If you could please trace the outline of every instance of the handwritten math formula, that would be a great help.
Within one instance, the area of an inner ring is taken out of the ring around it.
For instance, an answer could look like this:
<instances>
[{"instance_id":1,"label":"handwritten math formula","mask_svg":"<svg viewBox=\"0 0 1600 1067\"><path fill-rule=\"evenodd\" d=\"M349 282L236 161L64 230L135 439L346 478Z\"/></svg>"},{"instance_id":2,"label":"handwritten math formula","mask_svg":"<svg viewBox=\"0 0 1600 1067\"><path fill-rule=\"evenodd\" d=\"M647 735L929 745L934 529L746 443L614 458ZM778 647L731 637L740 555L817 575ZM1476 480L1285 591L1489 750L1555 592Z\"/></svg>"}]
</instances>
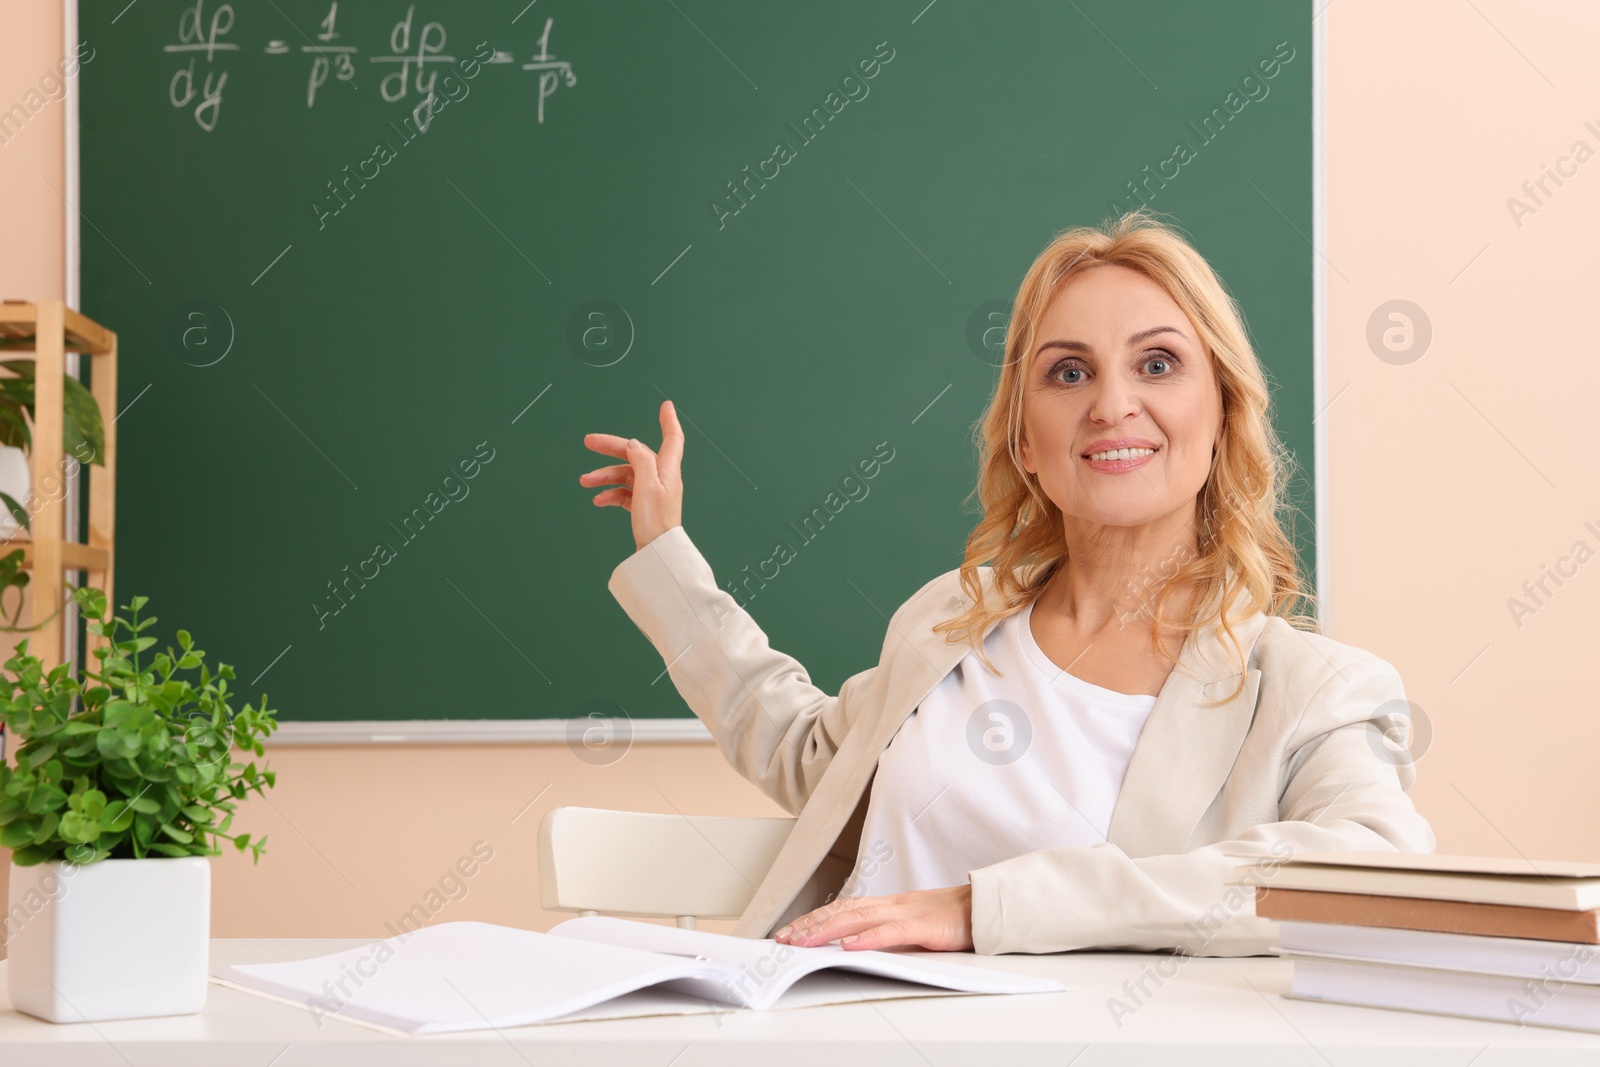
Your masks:
<instances>
[{"instance_id":1,"label":"handwritten math formula","mask_svg":"<svg viewBox=\"0 0 1600 1067\"><path fill-rule=\"evenodd\" d=\"M202 131L215 130L222 112L230 58L243 47L231 38L236 26L236 11L231 3L219 3L207 10L207 0L198 0L178 18L178 41L163 48L184 65L176 68L169 84L169 101L175 109L188 110ZM382 99L388 103L415 102L411 112L419 130L425 131L438 102L436 87L439 64L454 65L458 57L447 53L448 35L441 21L420 21L413 3L389 32L388 52L365 57L384 72L376 84ZM268 40L261 51L272 56L298 56L308 61L305 101L308 109L314 109L319 93L331 78L361 88L365 78L358 82L360 48L343 42L337 26L339 2L332 0L315 36L296 46L285 40ZM546 102L559 88L577 85L570 61L560 59L549 51L555 18L547 18L533 54L520 68L534 74L538 123L544 123ZM512 53L492 49L483 43L476 49L486 65L515 65ZM474 77L479 58L466 58L460 63L472 65Z\"/></svg>"}]
</instances>

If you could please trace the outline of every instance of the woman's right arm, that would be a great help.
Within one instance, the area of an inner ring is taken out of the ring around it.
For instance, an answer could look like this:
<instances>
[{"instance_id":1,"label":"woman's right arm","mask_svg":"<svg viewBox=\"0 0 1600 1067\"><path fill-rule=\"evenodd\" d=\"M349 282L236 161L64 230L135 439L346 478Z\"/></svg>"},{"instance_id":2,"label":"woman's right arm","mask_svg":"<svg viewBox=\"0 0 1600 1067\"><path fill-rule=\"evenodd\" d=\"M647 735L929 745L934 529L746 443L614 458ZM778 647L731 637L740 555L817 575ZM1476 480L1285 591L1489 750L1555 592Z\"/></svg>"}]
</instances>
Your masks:
<instances>
[{"instance_id":1,"label":"woman's right arm","mask_svg":"<svg viewBox=\"0 0 1600 1067\"><path fill-rule=\"evenodd\" d=\"M661 656L680 695L706 726L730 765L788 811L797 815L830 763L861 706L853 697L877 668L869 668L846 679L836 696L815 686L799 661L773 648L753 617L717 584L710 567L681 526L675 526L617 565L608 584L609 590Z\"/></svg>"},{"instance_id":2,"label":"woman's right arm","mask_svg":"<svg viewBox=\"0 0 1600 1067\"><path fill-rule=\"evenodd\" d=\"M847 678L836 696L816 687L799 661L772 648L756 621L716 581L710 567L681 526L681 463L683 436L669 400L661 408L663 442L659 456L638 441L593 433L584 439L592 450L627 459L628 463L593 471L580 477L581 485L619 485L597 494L595 505L617 504L631 510L637 550L615 568L607 587L661 656L678 691L708 729L733 768L790 812L798 814L840 746L860 706L851 697L862 689L876 667ZM893 635L899 611L888 630Z\"/></svg>"}]
</instances>

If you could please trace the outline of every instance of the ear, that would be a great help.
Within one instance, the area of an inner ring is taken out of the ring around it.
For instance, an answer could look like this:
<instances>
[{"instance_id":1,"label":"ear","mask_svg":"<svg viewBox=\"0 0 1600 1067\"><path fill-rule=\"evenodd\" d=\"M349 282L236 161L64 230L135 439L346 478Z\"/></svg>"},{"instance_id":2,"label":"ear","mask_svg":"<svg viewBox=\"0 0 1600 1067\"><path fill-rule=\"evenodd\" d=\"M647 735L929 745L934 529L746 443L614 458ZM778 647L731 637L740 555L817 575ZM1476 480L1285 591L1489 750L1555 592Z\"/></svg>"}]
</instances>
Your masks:
<instances>
[{"instance_id":1,"label":"ear","mask_svg":"<svg viewBox=\"0 0 1600 1067\"><path fill-rule=\"evenodd\" d=\"M1019 438L1019 451L1022 458L1022 464L1024 471L1030 474L1037 474L1031 459L1030 448L1024 432Z\"/></svg>"}]
</instances>

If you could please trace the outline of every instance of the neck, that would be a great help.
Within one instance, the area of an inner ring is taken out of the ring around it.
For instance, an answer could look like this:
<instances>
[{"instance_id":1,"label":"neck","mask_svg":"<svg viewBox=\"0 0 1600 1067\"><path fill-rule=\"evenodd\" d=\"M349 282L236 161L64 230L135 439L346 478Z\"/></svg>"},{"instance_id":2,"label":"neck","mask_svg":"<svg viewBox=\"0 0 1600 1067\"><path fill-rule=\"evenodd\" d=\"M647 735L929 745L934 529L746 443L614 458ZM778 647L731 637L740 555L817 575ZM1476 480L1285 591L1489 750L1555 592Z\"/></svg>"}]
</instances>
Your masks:
<instances>
[{"instance_id":1,"label":"neck","mask_svg":"<svg viewBox=\"0 0 1600 1067\"><path fill-rule=\"evenodd\" d=\"M1041 594L1035 609L1070 618L1078 629L1095 632L1112 623L1146 625L1154 615L1157 600L1180 565L1198 555L1198 543L1191 509L1141 526L1123 527L1089 523L1065 517L1066 557ZM1196 585L1171 589L1169 618L1182 618L1199 591Z\"/></svg>"}]
</instances>

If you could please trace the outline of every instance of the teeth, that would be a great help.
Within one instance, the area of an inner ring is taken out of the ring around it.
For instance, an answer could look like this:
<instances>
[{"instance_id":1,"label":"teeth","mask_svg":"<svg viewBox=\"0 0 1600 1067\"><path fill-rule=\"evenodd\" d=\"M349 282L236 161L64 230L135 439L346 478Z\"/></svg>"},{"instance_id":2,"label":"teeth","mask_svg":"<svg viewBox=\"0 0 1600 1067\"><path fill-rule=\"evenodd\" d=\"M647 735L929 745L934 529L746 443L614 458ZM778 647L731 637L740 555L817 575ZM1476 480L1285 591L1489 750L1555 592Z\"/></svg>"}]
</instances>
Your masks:
<instances>
[{"instance_id":1,"label":"teeth","mask_svg":"<svg viewBox=\"0 0 1600 1067\"><path fill-rule=\"evenodd\" d=\"M1140 457L1153 454L1156 449L1146 448L1124 448L1113 450L1093 453L1088 457L1094 461L1114 461Z\"/></svg>"}]
</instances>

